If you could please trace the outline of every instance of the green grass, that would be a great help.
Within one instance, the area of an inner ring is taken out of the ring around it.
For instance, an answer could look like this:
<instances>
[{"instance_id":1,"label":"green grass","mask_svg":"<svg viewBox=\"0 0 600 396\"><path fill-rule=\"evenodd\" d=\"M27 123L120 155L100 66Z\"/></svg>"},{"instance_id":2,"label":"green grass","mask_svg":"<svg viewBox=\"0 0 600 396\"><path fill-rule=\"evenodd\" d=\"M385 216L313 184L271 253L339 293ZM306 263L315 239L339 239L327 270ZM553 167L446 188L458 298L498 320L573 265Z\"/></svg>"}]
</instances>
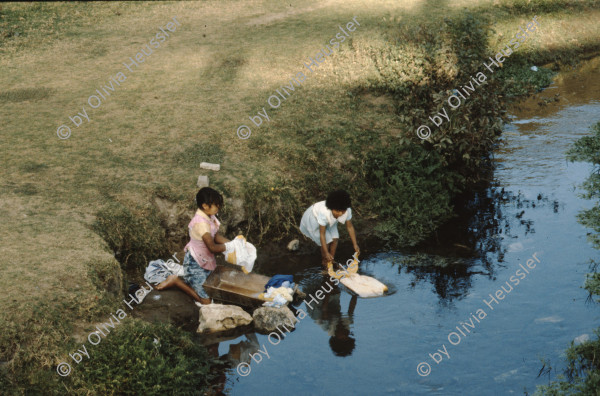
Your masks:
<instances>
[{"instance_id":1,"label":"green grass","mask_svg":"<svg viewBox=\"0 0 600 396\"><path fill-rule=\"evenodd\" d=\"M478 177L461 168L474 169L495 137L488 131L484 140L472 140L481 126L456 119L452 127L439 132L431 143L420 143L413 131L478 62L481 54L494 51L535 14L540 15L541 32L509 59L510 65L552 64L576 60L600 48L600 7L597 1L572 2L540 1L495 4L491 1L383 1L281 2L252 0L248 3L235 1L118 3L2 3L0 11L0 115L2 126L0 204L2 251L1 276L0 352L6 388L19 395L33 383L41 387L46 380L53 384L59 357L71 350L64 343L111 308L111 295L98 289L118 282L119 265L114 256L116 248L123 266L138 269L149 259L164 257L164 227L154 214L153 198L161 196L192 210L198 174L208 174L212 184L230 198L243 198L248 219L244 230L251 242L291 238L303 210L339 186L351 191L357 229L388 211L399 210L407 222L423 221L423 237L451 212L441 202L437 217L421 218L421 211L410 214L382 192L384 180L369 180L372 159L419 144L466 180ZM362 26L276 110L268 110L272 120L253 130L250 140L237 139L235 130L266 104L268 96L303 68L302 63L337 32L337 26L350 20L356 15ZM182 24L99 108L87 112L91 121L86 121L66 140L57 139L56 129L79 111L96 88L107 82L174 15ZM402 196L434 179L413 168L402 169L391 163L389 169L397 174L394 189ZM478 102L496 112L503 108L494 86L462 111L479 121ZM469 36L461 27L454 29L445 21L478 25L481 32ZM539 78L521 86L516 94L536 89L548 81ZM199 170L201 161L222 163L219 173ZM525 68L507 74L525 82ZM412 187L402 187L412 174L419 176ZM443 196L456 187L444 185ZM476 154L466 159L464 149ZM105 224L94 232L93 224ZM464 54L475 56L467 63Z\"/></svg>"},{"instance_id":2,"label":"green grass","mask_svg":"<svg viewBox=\"0 0 600 396\"><path fill-rule=\"evenodd\" d=\"M71 363L74 367L71 375L66 382L65 388L69 390L69 394L84 394L89 391L95 394L109 395L168 394L202 395L212 388L217 378L214 367L221 362L208 355L206 350L191 338L189 334L167 325L148 324L136 319L125 318L96 346L86 343L90 356L89 360L84 357L82 362L77 365Z\"/></svg>"}]
</instances>

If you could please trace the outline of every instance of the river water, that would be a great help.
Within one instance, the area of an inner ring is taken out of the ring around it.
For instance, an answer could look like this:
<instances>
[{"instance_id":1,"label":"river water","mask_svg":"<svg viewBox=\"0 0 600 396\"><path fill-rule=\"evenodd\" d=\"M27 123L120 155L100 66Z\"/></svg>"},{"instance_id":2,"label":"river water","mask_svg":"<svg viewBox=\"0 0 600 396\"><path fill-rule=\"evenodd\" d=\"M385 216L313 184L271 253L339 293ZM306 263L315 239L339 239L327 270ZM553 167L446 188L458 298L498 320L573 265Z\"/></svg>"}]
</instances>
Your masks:
<instances>
[{"instance_id":1,"label":"river water","mask_svg":"<svg viewBox=\"0 0 600 396\"><path fill-rule=\"evenodd\" d=\"M218 344L218 354L235 362L226 377L225 393L236 395L290 394L295 395L358 395L391 394L414 395L485 395L532 394L537 385L546 383L565 367L564 351L577 336L592 335L600 320L600 308L587 300L588 294L582 287L590 259L599 256L586 239L587 229L577 222L576 214L594 204L579 197L581 184L593 170L588 163L567 163L564 153L577 139L589 133L588 127L600 120L600 58L596 58L571 71L561 72L552 86L513 107L512 123L506 126L501 145L495 152L496 169L489 187L476 193L467 207L468 216L457 222L441 236L439 244L419 251L366 254L360 265L361 273L375 277L391 287L386 297L370 299L353 298L347 290L336 288L312 311L304 304L299 305L308 315L299 322L296 329L279 342L277 338L252 333ZM313 293L325 282L316 260L297 259L260 269L267 273L293 273L305 293ZM244 377L235 370L240 361L250 362L250 372ZM542 365L543 358L554 370L538 377ZM263 351L261 361L252 361L247 353L256 353L259 348ZM337 256L340 261L350 258L350 252L340 251Z\"/></svg>"}]
</instances>

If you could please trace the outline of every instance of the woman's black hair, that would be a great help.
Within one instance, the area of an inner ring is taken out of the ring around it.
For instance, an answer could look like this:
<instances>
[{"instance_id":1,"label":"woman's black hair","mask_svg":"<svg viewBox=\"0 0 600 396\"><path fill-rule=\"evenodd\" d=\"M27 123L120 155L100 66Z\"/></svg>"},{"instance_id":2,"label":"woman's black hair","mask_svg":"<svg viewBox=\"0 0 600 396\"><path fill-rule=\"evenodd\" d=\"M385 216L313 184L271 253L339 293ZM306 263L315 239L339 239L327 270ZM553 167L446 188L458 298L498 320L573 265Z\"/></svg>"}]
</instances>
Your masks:
<instances>
[{"instance_id":1,"label":"woman's black hair","mask_svg":"<svg viewBox=\"0 0 600 396\"><path fill-rule=\"evenodd\" d=\"M196 202L199 209L202 209L202 204L207 204L208 206L215 205L220 209L223 205L223 198L221 194L215 190L211 188L207 187L202 187L198 192L196 196Z\"/></svg>"},{"instance_id":2,"label":"woman's black hair","mask_svg":"<svg viewBox=\"0 0 600 396\"><path fill-rule=\"evenodd\" d=\"M326 207L331 210L344 211L351 207L351 200L349 195L346 191L342 190L337 190L332 192L327 196L326 203Z\"/></svg>"}]
</instances>

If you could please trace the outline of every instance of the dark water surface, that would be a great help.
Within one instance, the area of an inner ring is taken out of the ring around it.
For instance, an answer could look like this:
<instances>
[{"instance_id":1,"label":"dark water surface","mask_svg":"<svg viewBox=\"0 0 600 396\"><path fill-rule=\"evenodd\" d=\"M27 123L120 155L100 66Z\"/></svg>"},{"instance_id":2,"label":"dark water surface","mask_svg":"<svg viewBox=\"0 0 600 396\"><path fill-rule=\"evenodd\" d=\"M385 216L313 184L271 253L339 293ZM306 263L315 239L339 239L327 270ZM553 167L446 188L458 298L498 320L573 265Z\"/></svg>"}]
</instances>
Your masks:
<instances>
[{"instance_id":1,"label":"dark water surface","mask_svg":"<svg viewBox=\"0 0 600 396\"><path fill-rule=\"evenodd\" d=\"M421 395L497 395L533 393L536 385L546 383L548 376L538 377L543 357L555 368L564 369L564 351L575 338L587 334L591 336L600 322L600 310L597 305L586 303L587 293L582 287L590 258L599 256L586 239L587 230L576 221L576 214L593 203L579 198L580 185L591 172L590 164L565 162L565 152L575 140L589 133L588 127L600 119L600 59L596 58L574 71L561 73L551 87L515 107L513 123L507 126L502 146L495 154L496 169L492 187L475 195L467 229L454 230L463 239L451 242L451 254L434 255L431 250L414 253L388 252L362 257L360 272L374 277L390 286L390 294L381 298L369 299L353 298L345 289L337 289L328 295L318 308L311 310L303 304L299 307L310 313L297 324L297 329L276 345L269 342L267 336L252 333L218 344L219 354L236 361L228 374L225 392L236 395L290 394L295 395L369 395L390 394ZM289 268L295 268L295 279L306 293L314 292L324 280L317 263L299 262L293 263L273 263L261 271L269 273L290 273ZM249 376L240 376L234 368L240 360L251 363ZM432 370L428 376L419 376L416 366L422 362L429 364ZM256 353L258 346L263 352L261 362L251 361L247 353ZM507 292L496 304L491 298L502 285ZM535 252L539 261L532 270L525 265ZM350 257L339 253L340 262Z\"/></svg>"}]
</instances>

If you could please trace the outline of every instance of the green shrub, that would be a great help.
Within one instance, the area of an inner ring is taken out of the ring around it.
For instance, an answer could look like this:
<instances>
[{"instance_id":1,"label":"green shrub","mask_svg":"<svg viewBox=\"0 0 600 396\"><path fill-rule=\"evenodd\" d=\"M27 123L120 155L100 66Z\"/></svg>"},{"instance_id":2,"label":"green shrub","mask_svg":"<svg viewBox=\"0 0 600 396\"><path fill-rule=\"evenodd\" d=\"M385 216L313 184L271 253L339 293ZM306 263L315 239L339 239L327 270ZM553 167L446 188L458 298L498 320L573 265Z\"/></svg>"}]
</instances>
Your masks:
<instances>
[{"instance_id":1,"label":"green shrub","mask_svg":"<svg viewBox=\"0 0 600 396\"><path fill-rule=\"evenodd\" d=\"M567 153L567 158L571 161L584 161L593 163L597 168L600 164L600 122L591 128L593 134L589 136L585 136L578 140ZM598 202L590 209L581 211L578 215L578 219L581 224L594 230L594 232L588 236L596 248L600 248L600 203ZM597 170L587 179L583 186L588 192L582 196L589 198L600 198L600 175Z\"/></svg>"},{"instance_id":2,"label":"green shrub","mask_svg":"<svg viewBox=\"0 0 600 396\"><path fill-rule=\"evenodd\" d=\"M589 292L592 299L595 295L596 297L596 301L600 302L600 299L597 297L600 297L600 273L596 272L588 274L587 273L585 284L584 288L585 287Z\"/></svg>"},{"instance_id":3,"label":"green shrub","mask_svg":"<svg viewBox=\"0 0 600 396\"><path fill-rule=\"evenodd\" d=\"M540 395L560 396L569 395L597 395L600 388L600 330L596 330L596 338L587 342L577 345L571 344L566 353L568 363L565 372L566 376L561 375L558 380L552 382L547 385L539 386L535 394Z\"/></svg>"},{"instance_id":4,"label":"green shrub","mask_svg":"<svg viewBox=\"0 0 600 396\"><path fill-rule=\"evenodd\" d=\"M105 240L124 270L145 269L149 261L158 257L169 256L166 241L165 231L161 226L159 215L154 207L131 209L120 203L112 203L97 213L97 218L91 228Z\"/></svg>"},{"instance_id":5,"label":"green shrub","mask_svg":"<svg viewBox=\"0 0 600 396\"><path fill-rule=\"evenodd\" d=\"M201 395L210 389L216 378L215 368L219 361L211 357L204 348L192 339L190 335L181 330L165 324L149 324L135 319L125 318L123 322L96 346L87 345L90 357L74 367L70 377L65 382L70 392L110 395L174 394L191 395Z\"/></svg>"},{"instance_id":6,"label":"green shrub","mask_svg":"<svg viewBox=\"0 0 600 396\"><path fill-rule=\"evenodd\" d=\"M552 78L557 74L549 68L540 67L535 71L531 70L531 65L522 63L512 62L497 72L498 77L502 80L503 86L503 93L506 98L513 98L525 95L531 92L540 91L552 83Z\"/></svg>"},{"instance_id":7,"label":"green shrub","mask_svg":"<svg viewBox=\"0 0 600 396\"><path fill-rule=\"evenodd\" d=\"M245 235L250 236L260 244L265 236L273 240L279 240L290 233L296 226L296 219L302 205L300 203L297 198L298 194L293 185L283 179L270 180L260 177L258 177L244 183L244 200L246 207L246 213L249 214L247 228Z\"/></svg>"},{"instance_id":8,"label":"green shrub","mask_svg":"<svg viewBox=\"0 0 600 396\"><path fill-rule=\"evenodd\" d=\"M573 161L583 161L590 162L596 165L600 165L600 122L591 128L592 135L588 136L585 136L576 141L571 149L567 153L568 160Z\"/></svg>"},{"instance_id":9,"label":"green shrub","mask_svg":"<svg viewBox=\"0 0 600 396\"><path fill-rule=\"evenodd\" d=\"M456 182L458 175L447 172L440 161L439 155L434 152L428 152L420 146L411 145L405 148L398 146L392 146L377 152L373 152L368 163L367 176L372 185L375 210L379 215L380 221L376 227L376 231L382 239L402 245L414 245L427 237L441 224L451 218L453 211L451 203L452 195L459 191Z\"/></svg>"},{"instance_id":10,"label":"green shrub","mask_svg":"<svg viewBox=\"0 0 600 396\"><path fill-rule=\"evenodd\" d=\"M387 38L391 45L381 48L371 48L371 55L377 70L374 77L363 88L390 93L394 97L399 123L398 128L407 131L398 143L423 145L429 150L436 151L445 167L464 177L464 183L477 182L482 176L482 171L506 120L506 105L501 94L502 86L497 76L487 70L482 62L493 55L487 43L491 31L489 20L466 13L461 16L445 20L445 24L440 27L428 26L415 31L405 27L399 27ZM454 89L458 89L471 82L475 89L456 109L452 109L447 102ZM429 120L430 116L442 111L443 106L450 120L443 119L443 123L438 128ZM425 141L418 138L415 132L420 125L428 125L431 129L431 137ZM471 77L475 78L479 71L486 75L486 81L480 85L472 82Z\"/></svg>"}]
</instances>

